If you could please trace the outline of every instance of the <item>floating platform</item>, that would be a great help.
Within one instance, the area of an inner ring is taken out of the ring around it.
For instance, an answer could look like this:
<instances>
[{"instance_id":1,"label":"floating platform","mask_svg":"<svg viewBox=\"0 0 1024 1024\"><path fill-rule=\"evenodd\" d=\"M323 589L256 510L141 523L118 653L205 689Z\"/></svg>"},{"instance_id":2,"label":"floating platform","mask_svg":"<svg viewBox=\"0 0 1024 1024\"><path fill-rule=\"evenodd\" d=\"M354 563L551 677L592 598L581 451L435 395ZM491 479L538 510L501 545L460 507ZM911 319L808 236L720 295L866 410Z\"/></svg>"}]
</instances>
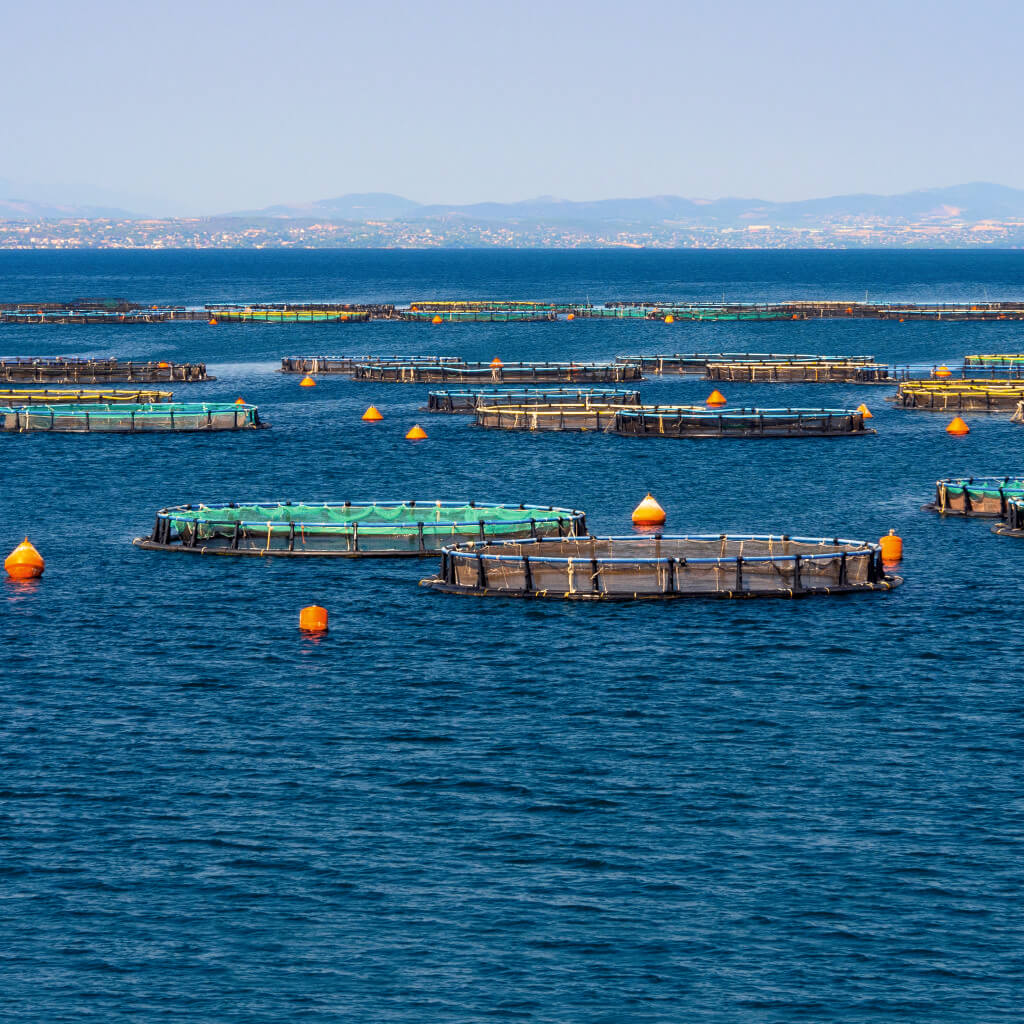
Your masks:
<instances>
[{"instance_id":1,"label":"floating platform","mask_svg":"<svg viewBox=\"0 0 1024 1024\"><path fill-rule=\"evenodd\" d=\"M418 363L362 365L356 367L353 374L355 380L412 383L504 383L541 384L546 383L567 384L631 382L643 379L640 368L634 365L613 363L509 362L498 365L485 363L435 364L422 364Z\"/></svg>"},{"instance_id":2,"label":"floating platform","mask_svg":"<svg viewBox=\"0 0 1024 1024\"><path fill-rule=\"evenodd\" d=\"M154 390L134 390L10 389L0 391L0 407L19 407L28 405L87 404L111 405L125 403L142 405L169 402L173 399L173 392Z\"/></svg>"},{"instance_id":3,"label":"floating platform","mask_svg":"<svg viewBox=\"0 0 1024 1024\"><path fill-rule=\"evenodd\" d=\"M701 407L677 406L642 406L635 409L621 409L616 411L613 431L619 435L693 439L726 438L760 439L775 438L846 437L874 435L877 431L866 426L865 416L858 411L821 408L797 408L775 409L743 408L716 411Z\"/></svg>"},{"instance_id":4,"label":"floating platform","mask_svg":"<svg viewBox=\"0 0 1024 1024\"><path fill-rule=\"evenodd\" d=\"M371 314L366 311L326 310L309 309L220 308L210 311L210 318L218 323L306 323L363 323L371 321Z\"/></svg>"},{"instance_id":5,"label":"floating platform","mask_svg":"<svg viewBox=\"0 0 1024 1024\"><path fill-rule=\"evenodd\" d=\"M879 544L852 540L725 534L688 536L540 538L528 541L474 542L444 548L438 576L422 580L420 584L443 592L469 595L586 600L707 598L794 597L891 590L903 580L885 573Z\"/></svg>"},{"instance_id":6,"label":"floating platform","mask_svg":"<svg viewBox=\"0 0 1024 1024\"><path fill-rule=\"evenodd\" d=\"M259 418L257 407L231 403L167 403L139 405L124 403L120 404L66 405L32 405L15 408L0 408L0 432L97 433L119 433L123 434L201 432L255 429L267 426Z\"/></svg>"},{"instance_id":7,"label":"floating platform","mask_svg":"<svg viewBox=\"0 0 1024 1024\"><path fill-rule=\"evenodd\" d=\"M1013 410L1024 400L1024 380L1004 379L958 379L951 380L904 381L899 384L898 390L892 401L901 408L946 412L950 411L995 412Z\"/></svg>"},{"instance_id":8,"label":"floating platform","mask_svg":"<svg viewBox=\"0 0 1024 1024\"><path fill-rule=\"evenodd\" d=\"M502 389L450 390L430 391L426 411L438 413L473 414L481 404L491 407L516 405L521 406L565 404L581 405L585 407L616 405L639 405L641 392L635 390L604 388L559 388L517 389Z\"/></svg>"},{"instance_id":9,"label":"floating platform","mask_svg":"<svg viewBox=\"0 0 1024 1024\"><path fill-rule=\"evenodd\" d=\"M97 384L177 382L186 383L215 380L207 374L205 364L177 364L169 362L137 362L112 359L100 359L21 358L12 360L0 360L0 381L12 383L59 384Z\"/></svg>"},{"instance_id":10,"label":"floating platform","mask_svg":"<svg viewBox=\"0 0 1024 1024\"><path fill-rule=\"evenodd\" d=\"M937 481L935 500L923 507L941 514L989 518L1006 518L1009 500L1024 498L1024 477L995 477L951 478Z\"/></svg>"},{"instance_id":11,"label":"floating platform","mask_svg":"<svg viewBox=\"0 0 1024 1024\"><path fill-rule=\"evenodd\" d=\"M557 312L538 309L436 309L418 309L398 310L396 316L401 320L410 322L435 323L437 318L446 323L507 323L553 321L560 318Z\"/></svg>"},{"instance_id":12,"label":"floating platform","mask_svg":"<svg viewBox=\"0 0 1024 1024\"><path fill-rule=\"evenodd\" d=\"M366 355L362 356L338 356L286 357L282 358L281 373L314 374L343 374L352 375L358 365L456 364L462 365L463 361L457 356L419 355Z\"/></svg>"},{"instance_id":13,"label":"floating platform","mask_svg":"<svg viewBox=\"0 0 1024 1024\"><path fill-rule=\"evenodd\" d=\"M841 360L819 360L790 362L740 361L721 363L709 363L706 368L705 379L718 382L772 382L795 383L889 383L895 379L890 368L886 366Z\"/></svg>"},{"instance_id":14,"label":"floating platform","mask_svg":"<svg viewBox=\"0 0 1024 1024\"><path fill-rule=\"evenodd\" d=\"M624 406L590 403L556 403L547 404L517 405L478 405L475 410L475 422L477 426L492 429L535 431L584 432L589 431L610 431L616 427L618 413Z\"/></svg>"},{"instance_id":15,"label":"floating platform","mask_svg":"<svg viewBox=\"0 0 1024 1024\"><path fill-rule=\"evenodd\" d=\"M874 356L833 356L789 353L783 354L735 352L696 352L690 353L659 354L644 356L616 356L616 362L639 365L645 374L662 375L706 375L708 364L758 363L815 363L874 364Z\"/></svg>"},{"instance_id":16,"label":"floating platform","mask_svg":"<svg viewBox=\"0 0 1024 1024\"><path fill-rule=\"evenodd\" d=\"M215 555L303 557L421 557L439 552L446 545L466 539L566 537L586 533L585 513L575 510L528 504L494 504L429 500L331 503L317 504L296 503L185 505L159 510L151 536L134 540L135 545L148 549Z\"/></svg>"}]
</instances>

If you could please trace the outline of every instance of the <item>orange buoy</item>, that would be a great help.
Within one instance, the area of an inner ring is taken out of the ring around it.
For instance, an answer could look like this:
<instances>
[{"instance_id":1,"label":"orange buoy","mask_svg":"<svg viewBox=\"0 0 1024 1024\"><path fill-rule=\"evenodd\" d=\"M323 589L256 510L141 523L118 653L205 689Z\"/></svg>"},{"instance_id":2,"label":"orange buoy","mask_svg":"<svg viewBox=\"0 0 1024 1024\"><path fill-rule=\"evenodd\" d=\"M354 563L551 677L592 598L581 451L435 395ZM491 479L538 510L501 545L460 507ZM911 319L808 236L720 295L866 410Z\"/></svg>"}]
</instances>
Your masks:
<instances>
[{"instance_id":1,"label":"orange buoy","mask_svg":"<svg viewBox=\"0 0 1024 1024\"><path fill-rule=\"evenodd\" d=\"M305 387L309 387L316 386L316 381L312 377L307 375L300 382L300 386Z\"/></svg>"},{"instance_id":2,"label":"orange buoy","mask_svg":"<svg viewBox=\"0 0 1024 1024\"><path fill-rule=\"evenodd\" d=\"M213 317L211 317L208 321L208 325L217 325L218 323L217 319Z\"/></svg>"},{"instance_id":3,"label":"orange buoy","mask_svg":"<svg viewBox=\"0 0 1024 1024\"><path fill-rule=\"evenodd\" d=\"M666 520L666 513L663 507L653 497L649 491L646 496L632 512L632 521L634 525L643 526L651 526L664 524Z\"/></svg>"},{"instance_id":4,"label":"orange buoy","mask_svg":"<svg viewBox=\"0 0 1024 1024\"><path fill-rule=\"evenodd\" d=\"M420 440L427 439L428 435L419 424L415 424L407 433L404 437L408 440Z\"/></svg>"},{"instance_id":5,"label":"orange buoy","mask_svg":"<svg viewBox=\"0 0 1024 1024\"><path fill-rule=\"evenodd\" d=\"M719 390L715 389L711 393L706 400L706 404L710 406L719 406L727 404L727 401L725 397Z\"/></svg>"},{"instance_id":6,"label":"orange buoy","mask_svg":"<svg viewBox=\"0 0 1024 1024\"><path fill-rule=\"evenodd\" d=\"M857 413L861 414L864 419L873 418L873 415L864 403L861 403L856 410Z\"/></svg>"},{"instance_id":7,"label":"orange buoy","mask_svg":"<svg viewBox=\"0 0 1024 1024\"><path fill-rule=\"evenodd\" d=\"M364 413L361 418L363 421L372 422L381 421L383 417L379 410L372 404Z\"/></svg>"},{"instance_id":8,"label":"orange buoy","mask_svg":"<svg viewBox=\"0 0 1024 1024\"><path fill-rule=\"evenodd\" d=\"M947 366L943 365L937 368L933 373L934 378L948 378L952 376L952 371Z\"/></svg>"},{"instance_id":9,"label":"orange buoy","mask_svg":"<svg viewBox=\"0 0 1024 1024\"><path fill-rule=\"evenodd\" d=\"M42 575L45 567L44 559L27 538L9 554L4 563L4 568L10 578L16 580L24 580L36 578Z\"/></svg>"},{"instance_id":10,"label":"orange buoy","mask_svg":"<svg viewBox=\"0 0 1024 1024\"><path fill-rule=\"evenodd\" d=\"M432 319L432 324L441 324L443 321L441 316L435 314Z\"/></svg>"},{"instance_id":11,"label":"orange buoy","mask_svg":"<svg viewBox=\"0 0 1024 1024\"><path fill-rule=\"evenodd\" d=\"M903 548L903 539L896 535L894 530L890 529L888 535L884 536L879 539L883 562L891 564L899 562L902 558Z\"/></svg>"},{"instance_id":12,"label":"orange buoy","mask_svg":"<svg viewBox=\"0 0 1024 1024\"><path fill-rule=\"evenodd\" d=\"M235 399L234 404L239 405L246 405L245 398L239 397Z\"/></svg>"},{"instance_id":13,"label":"orange buoy","mask_svg":"<svg viewBox=\"0 0 1024 1024\"><path fill-rule=\"evenodd\" d=\"M313 605L305 607L300 611L299 624L300 630L307 632L323 632L328 630L328 613L326 609L320 606Z\"/></svg>"},{"instance_id":14,"label":"orange buoy","mask_svg":"<svg viewBox=\"0 0 1024 1024\"><path fill-rule=\"evenodd\" d=\"M664 323L671 324L675 322L675 317L671 314L667 314L664 319Z\"/></svg>"},{"instance_id":15,"label":"orange buoy","mask_svg":"<svg viewBox=\"0 0 1024 1024\"><path fill-rule=\"evenodd\" d=\"M490 368L497 368L503 366L503 363L498 356L493 358L490 364Z\"/></svg>"},{"instance_id":16,"label":"orange buoy","mask_svg":"<svg viewBox=\"0 0 1024 1024\"><path fill-rule=\"evenodd\" d=\"M575 313L570 312L571 313L568 313L566 318L569 322L575 319Z\"/></svg>"},{"instance_id":17,"label":"orange buoy","mask_svg":"<svg viewBox=\"0 0 1024 1024\"><path fill-rule=\"evenodd\" d=\"M946 432L950 434L959 436L968 434L970 429L964 420L960 416L956 416L949 424L946 428Z\"/></svg>"},{"instance_id":18,"label":"orange buoy","mask_svg":"<svg viewBox=\"0 0 1024 1024\"><path fill-rule=\"evenodd\" d=\"M899 318L899 322L901 323L905 322L905 318Z\"/></svg>"},{"instance_id":19,"label":"orange buoy","mask_svg":"<svg viewBox=\"0 0 1024 1024\"><path fill-rule=\"evenodd\" d=\"M161 361L157 363L158 368L165 369L170 368L170 363L165 361Z\"/></svg>"},{"instance_id":20,"label":"orange buoy","mask_svg":"<svg viewBox=\"0 0 1024 1024\"><path fill-rule=\"evenodd\" d=\"M799 314L796 313L792 314L792 315L791 319L795 320L799 319Z\"/></svg>"}]
</instances>

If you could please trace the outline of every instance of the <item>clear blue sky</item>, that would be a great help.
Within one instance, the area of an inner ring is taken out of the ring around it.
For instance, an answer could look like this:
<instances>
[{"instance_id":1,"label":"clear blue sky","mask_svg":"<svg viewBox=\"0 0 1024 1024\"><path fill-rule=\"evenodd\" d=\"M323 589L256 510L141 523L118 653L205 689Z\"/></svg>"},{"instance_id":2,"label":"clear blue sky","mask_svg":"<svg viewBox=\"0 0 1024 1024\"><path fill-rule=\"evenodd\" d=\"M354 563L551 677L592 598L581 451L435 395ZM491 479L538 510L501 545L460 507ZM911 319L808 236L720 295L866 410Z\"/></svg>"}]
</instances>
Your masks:
<instances>
[{"instance_id":1,"label":"clear blue sky","mask_svg":"<svg viewBox=\"0 0 1024 1024\"><path fill-rule=\"evenodd\" d=\"M364 191L394 192L429 203L510 200L545 194L577 199L674 193L693 197L735 195L790 199L855 191L894 192L982 179L1024 187L1024 139L1020 132L1024 80L1019 52L1024 32L1024 3L998 0L939 0L631 2L535 2L251 0L247 3L43 1L6 6L0 79L5 103L0 178L22 183L91 183L120 196L154 196L179 210L208 213Z\"/></svg>"}]
</instances>

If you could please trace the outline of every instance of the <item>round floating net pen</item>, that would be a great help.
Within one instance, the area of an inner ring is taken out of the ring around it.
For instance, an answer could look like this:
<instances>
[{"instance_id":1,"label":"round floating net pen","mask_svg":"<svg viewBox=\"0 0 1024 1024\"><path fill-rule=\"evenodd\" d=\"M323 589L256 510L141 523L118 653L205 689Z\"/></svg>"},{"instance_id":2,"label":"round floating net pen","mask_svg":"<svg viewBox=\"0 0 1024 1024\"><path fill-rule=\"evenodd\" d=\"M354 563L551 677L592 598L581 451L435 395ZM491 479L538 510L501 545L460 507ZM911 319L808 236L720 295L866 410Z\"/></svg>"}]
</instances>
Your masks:
<instances>
[{"instance_id":1,"label":"round floating net pen","mask_svg":"<svg viewBox=\"0 0 1024 1024\"><path fill-rule=\"evenodd\" d=\"M29 405L82 404L93 405L99 404L106 405L126 403L139 405L170 402L174 394L169 391L145 390L8 389L0 391L0 407L19 407Z\"/></svg>"},{"instance_id":2,"label":"round floating net pen","mask_svg":"<svg viewBox=\"0 0 1024 1024\"><path fill-rule=\"evenodd\" d=\"M1009 500L1024 497L1024 477L997 477L951 478L937 481L934 501L925 505L924 509L946 514L975 517L1006 518Z\"/></svg>"},{"instance_id":3,"label":"round floating net pen","mask_svg":"<svg viewBox=\"0 0 1024 1024\"><path fill-rule=\"evenodd\" d=\"M1005 371L1015 376L1019 376L1024 373L1024 354L1016 353L1009 354L982 354L968 355L964 357L964 369L965 373L976 370L999 371Z\"/></svg>"},{"instance_id":4,"label":"round floating net pen","mask_svg":"<svg viewBox=\"0 0 1024 1024\"><path fill-rule=\"evenodd\" d=\"M353 372L354 380L411 383L516 384L563 384L616 383L642 380L640 367L630 364L606 363L511 362L505 363L420 364L416 363L358 365Z\"/></svg>"},{"instance_id":5,"label":"round floating net pen","mask_svg":"<svg viewBox=\"0 0 1024 1024\"><path fill-rule=\"evenodd\" d=\"M999 535L1020 538L1024 538L1024 496L1018 497L1008 497L1005 504L1005 512L1003 516L1003 521L993 526L991 531Z\"/></svg>"},{"instance_id":6,"label":"round floating net pen","mask_svg":"<svg viewBox=\"0 0 1024 1024\"><path fill-rule=\"evenodd\" d=\"M281 373L318 374L344 374L351 375L358 365L426 364L430 365L445 364L461 364L462 360L455 356L421 355L364 355L354 356L282 357Z\"/></svg>"},{"instance_id":7,"label":"round floating net pen","mask_svg":"<svg viewBox=\"0 0 1024 1024\"><path fill-rule=\"evenodd\" d=\"M773 409L741 408L718 412L700 407L644 406L638 408L616 410L614 428L615 433L628 436L687 438L728 438L829 437L874 435L876 431L866 426L864 414L856 411L818 408L798 409Z\"/></svg>"},{"instance_id":8,"label":"round floating net pen","mask_svg":"<svg viewBox=\"0 0 1024 1024\"><path fill-rule=\"evenodd\" d=\"M73 405L36 405L0 408L0 432L99 433L161 433L227 431L262 428L268 425L260 420L257 407L243 404L225 403L165 403L141 405L125 404Z\"/></svg>"},{"instance_id":9,"label":"round floating net pen","mask_svg":"<svg viewBox=\"0 0 1024 1024\"><path fill-rule=\"evenodd\" d=\"M517 405L479 406L475 409L475 422L477 426L492 429L536 431L560 431L564 432L609 431L616 427L618 413L624 408L633 408L613 405L556 403L548 405Z\"/></svg>"},{"instance_id":10,"label":"round floating net pen","mask_svg":"<svg viewBox=\"0 0 1024 1024\"><path fill-rule=\"evenodd\" d=\"M833 356L791 353L786 354L735 352L701 353L688 353L660 354L644 356L616 356L616 362L639 365L645 374L662 375L670 374L693 375L704 375L709 364L758 364L793 363L804 364L815 363L874 364L874 356Z\"/></svg>"},{"instance_id":11,"label":"round floating net pen","mask_svg":"<svg viewBox=\"0 0 1024 1024\"><path fill-rule=\"evenodd\" d=\"M471 414L480 406L493 407L511 405L519 406L560 404L565 403L589 407L601 405L640 405L640 391L609 388L562 388L516 389L501 389L447 390L431 391L428 396L427 411L441 413L460 413Z\"/></svg>"},{"instance_id":12,"label":"round floating net pen","mask_svg":"<svg viewBox=\"0 0 1024 1024\"><path fill-rule=\"evenodd\" d=\"M528 541L474 542L444 548L438 576L422 580L420 584L443 592L473 595L594 600L611 599L667 599L687 597L733 598L765 596L788 597L889 590L903 581L884 572L879 544L852 540L756 535L655 536L613 537L540 538Z\"/></svg>"},{"instance_id":13,"label":"round floating net pen","mask_svg":"<svg viewBox=\"0 0 1024 1024\"><path fill-rule=\"evenodd\" d=\"M739 361L707 364L705 379L724 382L839 383L882 383L891 382L893 378L888 366L843 360L789 361Z\"/></svg>"},{"instance_id":14,"label":"round floating net pen","mask_svg":"<svg viewBox=\"0 0 1024 1024\"><path fill-rule=\"evenodd\" d=\"M567 537L587 532L584 512L548 506L424 500L328 503L201 504L170 507L158 511L151 536L134 540L136 545L147 549L221 555L305 557L348 557L423 556L439 552L445 545L472 539Z\"/></svg>"},{"instance_id":15,"label":"round floating net pen","mask_svg":"<svg viewBox=\"0 0 1024 1024\"><path fill-rule=\"evenodd\" d=\"M993 412L1013 410L1024 398L1024 380L1000 379L985 380L959 379L948 381L905 381L900 384L893 400L898 407L931 411L952 411Z\"/></svg>"},{"instance_id":16,"label":"round floating net pen","mask_svg":"<svg viewBox=\"0 0 1024 1024\"><path fill-rule=\"evenodd\" d=\"M72 359L47 358L29 359L0 360L0 381L11 383L60 384L89 384L181 382L185 383L215 380L207 375L205 364L175 364L167 362L136 362L107 359L76 360Z\"/></svg>"}]
</instances>

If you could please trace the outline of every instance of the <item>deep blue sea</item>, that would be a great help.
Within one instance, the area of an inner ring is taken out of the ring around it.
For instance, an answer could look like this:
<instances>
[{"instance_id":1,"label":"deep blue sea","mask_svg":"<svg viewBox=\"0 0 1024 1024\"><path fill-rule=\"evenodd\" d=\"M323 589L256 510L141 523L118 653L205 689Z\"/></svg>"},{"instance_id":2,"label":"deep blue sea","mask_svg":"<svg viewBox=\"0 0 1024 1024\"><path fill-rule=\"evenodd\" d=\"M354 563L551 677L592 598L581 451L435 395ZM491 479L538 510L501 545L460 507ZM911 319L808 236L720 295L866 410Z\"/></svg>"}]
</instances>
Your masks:
<instances>
[{"instance_id":1,"label":"deep blue sea","mask_svg":"<svg viewBox=\"0 0 1024 1024\"><path fill-rule=\"evenodd\" d=\"M0 355L100 355L206 361L217 382L177 387L178 398L254 401L272 430L207 436L9 436L0 438L0 555L28 534L48 561L38 586L0 585L0 1018L22 1022L546 1022L1019 1022L1024 1004L1024 676L1018 603L1024 542L993 536L985 520L942 519L922 510L940 476L1022 473L1024 430L1005 415L970 415L968 437L947 436L945 415L892 410L883 387L736 384L724 389L733 404L870 406L878 436L856 439L695 442L479 431L465 418L419 413L429 388L324 378L312 390L275 371L284 355L433 352L504 361L701 350L871 353L884 361L957 361L968 352L1024 352L1024 325L823 321L752 324L576 322L531 324L0 326ZM630 511L649 488L667 509L672 532L776 532L875 539L893 527L905 539L904 586L892 594L782 601L579 604L465 599L417 587L435 561L203 559L134 549L162 505L201 501L442 498L551 503L585 509L595 533L630 532ZM1024 252L208 252L0 253L0 300L112 295L155 302L431 298L878 298L949 301L1024 296ZM651 401L703 401L707 383L669 378L642 385ZM314 602L330 609L332 631L318 641L297 632L298 609ZM402 436L418 420L431 436L416 446ZM372 401L386 418L372 427L358 417Z\"/></svg>"}]
</instances>

